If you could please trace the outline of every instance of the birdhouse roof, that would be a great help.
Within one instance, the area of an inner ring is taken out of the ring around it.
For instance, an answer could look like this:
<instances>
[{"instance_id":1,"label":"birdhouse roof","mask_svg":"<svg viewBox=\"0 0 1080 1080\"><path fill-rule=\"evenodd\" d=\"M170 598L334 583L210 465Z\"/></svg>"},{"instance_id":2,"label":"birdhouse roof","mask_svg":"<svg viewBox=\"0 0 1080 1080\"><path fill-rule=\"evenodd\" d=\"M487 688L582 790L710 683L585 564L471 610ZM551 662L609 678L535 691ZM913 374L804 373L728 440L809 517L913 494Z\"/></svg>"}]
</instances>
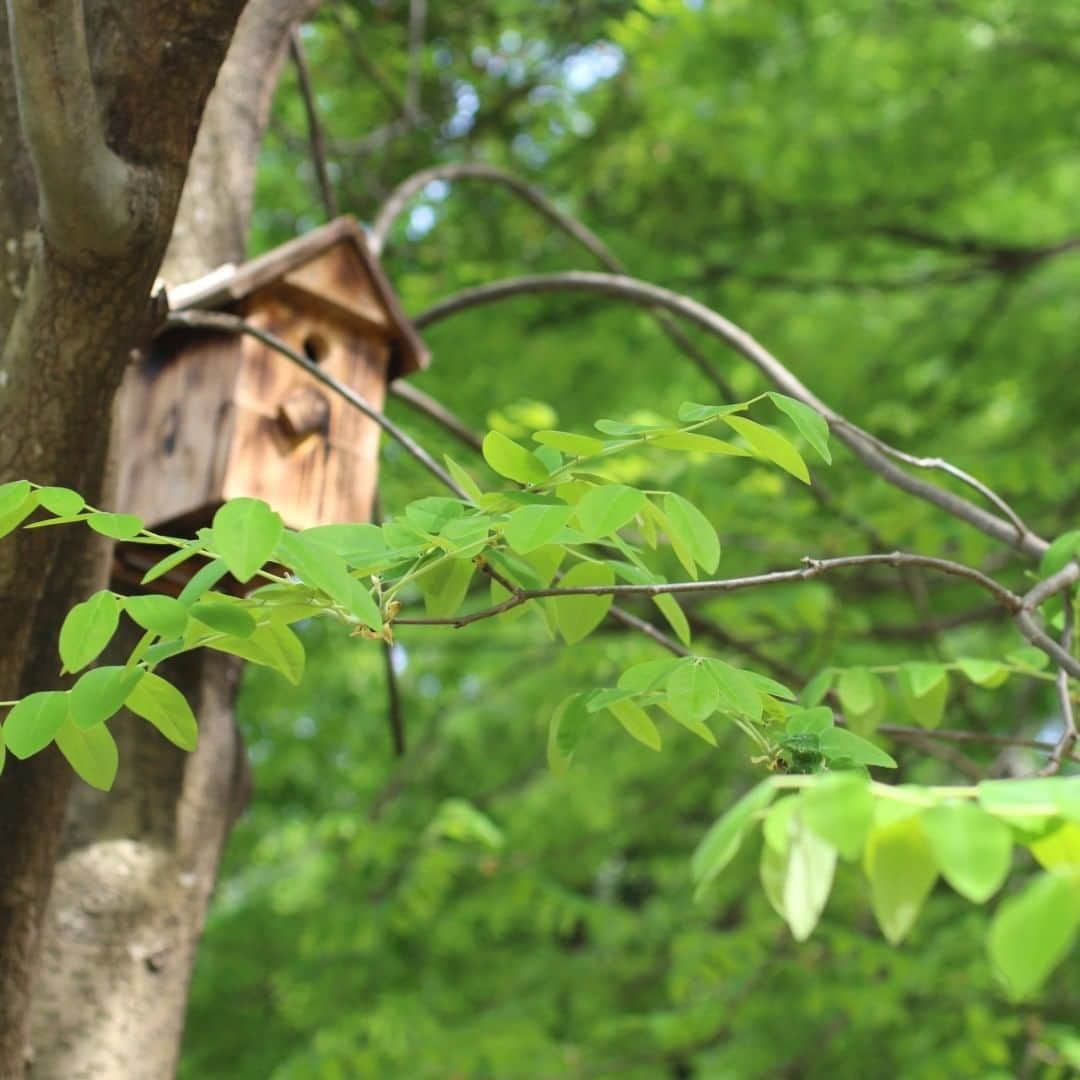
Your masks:
<instances>
[{"instance_id":1,"label":"birdhouse roof","mask_svg":"<svg viewBox=\"0 0 1080 1080\"><path fill-rule=\"evenodd\" d=\"M394 378L427 368L430 357L429 351L408 319L378 261L367 246L363 230L355 219L346 215L240 265L227 264L194 281L167 289L171 310L227 308L244 300L260 290L281 286L302 293L336 315L386 336L391 344L390 378ZM331 279L311 271L311 265L337 245L347 245L357 258L353 269L363 276L357 279L339 275ZM373 307L368 295L373 294L382 310ZM364 276L371 289L360 287Z\"/></svg>"}]
</instances>

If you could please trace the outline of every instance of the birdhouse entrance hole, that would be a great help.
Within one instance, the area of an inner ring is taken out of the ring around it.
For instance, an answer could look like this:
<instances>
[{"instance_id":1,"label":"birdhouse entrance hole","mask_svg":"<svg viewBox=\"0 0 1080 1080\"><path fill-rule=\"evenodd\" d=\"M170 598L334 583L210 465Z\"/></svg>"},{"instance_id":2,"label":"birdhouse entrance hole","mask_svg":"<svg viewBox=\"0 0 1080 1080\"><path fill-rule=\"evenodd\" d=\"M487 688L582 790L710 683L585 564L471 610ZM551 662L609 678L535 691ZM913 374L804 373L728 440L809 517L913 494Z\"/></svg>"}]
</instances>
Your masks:
<instances>
[{"instance_id":1,"label":"birdhouse entrance hole","mask_svg":"<svg viewBox=\"0 0 1080 1080\"><path fill-rule=\"evenodd\" d=\"M330 346L326 337L316 332L310 332L305 336L302 346L302 351L307 358L314 363L321 364L330 351Z\"/></svg>"}]
</instances>

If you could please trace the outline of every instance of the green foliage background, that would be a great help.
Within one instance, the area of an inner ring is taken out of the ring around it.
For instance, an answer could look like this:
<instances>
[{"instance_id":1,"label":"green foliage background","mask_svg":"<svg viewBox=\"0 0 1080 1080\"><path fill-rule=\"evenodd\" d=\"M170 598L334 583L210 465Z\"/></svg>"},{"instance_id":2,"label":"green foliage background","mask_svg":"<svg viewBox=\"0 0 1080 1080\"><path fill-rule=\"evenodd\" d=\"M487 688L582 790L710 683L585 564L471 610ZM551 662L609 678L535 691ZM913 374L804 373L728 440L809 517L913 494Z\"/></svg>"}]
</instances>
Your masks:
<instances>
[{"instance_id":1,"label":"green foliage background","mask_svg":"<svg viewBox=\"0 0 1080 1080\"><path fill-rule=\"evenodd\" d=\"M761 894L752 844L705 903L693 903L688 857L710 823L761 775L736 733L714 750L672 725L658 755L613 729L593 728L565 777L550 774L543 756L550 710L566 693L606 683L656 648L611 626L569 651L531 619L403 633L396 655L411 748L399 762L389 752L382 657L374 645L311 626L309 672L297 690L265 671L250 671L240 705L255 772L254 802L233 836L195 979L182 1076L270 1077L1065 1077L1080 1067L1080 981L1067 962L1035 1003L1008 1004L984 955L988 917L939 886L903 948L887 946L875 928L861 879L845 868L816 936L797 946ZM1069 0L862 0L518 2L431 5L421 67L423 120L385 145L362 144L396 109L356 59L359 50L398 89L406 84L406 4L359 2L332 5L305 34L342 208L369 220L395 182L431 163L480 160L516 170L588 222L637 275L700 298L755 333L815 391L852 420L910 451L946 457L992 484L1045 536L1076 528L1080 502L1077 253L1080 16ZM586 431L597 416L672 415L681 401L718 398L643 313L593 298L522 298L441 324L428 335L436 362L417 382L474 425L519 436L544 425ZM810 491L771 468L668 454L628 461L625 480L675 488L707 510L724 542L722 576L791 567L802 558L900 547L992 566L1016 588L1027 571L980 535L897 493L843 452ZM962 584L915 578L899 589L890 570L699 603L698 647L802 683L823 666L996 655L1022 642L1000 619L966 620L983 602ZM384 262L410 312L463 287L522 272L593 267L587 256L501 189L465 181L431 186L394 233ZM260 182L254 245L264 248L322 220L307 154L303 107L290 73L278 97ZM1052 738L1055 706L1047 683L1012 678L1003 688L954 692L945 726ZM385 513L433 489L397 446L384 445L381 479ZM957 781L956 767L894 744L906 780ZM747 364L702 341L739 398L766 388ZM1037 768L1030 752L963 747L972 762L997 772ZM463 455L441 432L392 401L389 412L433 449ZM890 701L884 719L908 722Z\"/></svg>"}]
</instances>

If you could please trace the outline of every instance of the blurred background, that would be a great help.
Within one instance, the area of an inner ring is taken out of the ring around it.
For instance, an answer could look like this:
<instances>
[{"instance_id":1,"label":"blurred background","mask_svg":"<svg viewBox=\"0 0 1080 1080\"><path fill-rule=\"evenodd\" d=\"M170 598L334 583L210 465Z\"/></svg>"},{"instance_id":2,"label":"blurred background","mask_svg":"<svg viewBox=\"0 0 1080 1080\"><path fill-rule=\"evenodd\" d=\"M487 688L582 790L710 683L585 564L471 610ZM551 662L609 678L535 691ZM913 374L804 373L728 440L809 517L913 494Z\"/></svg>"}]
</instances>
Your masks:
<instances>
[{"instance_id":1,"label":"blurred background","mask_svg":"<svg viewBox=\"0 0 1080 1080\"><path fill-rule=\"evenodd\" d=\"M903 948L891 948L876 930L860 875L845 867L815 937L797 946L762 894L751 844L704 903L693 903L688 857L711 822L761 775L745 738L722 730L717 750L670 724L662 754L597 725L564 776L553 776L544 760L549 714L563 695L610 681L628 664L659 655L649 641L610 624L570 651L533 615L446 632L414 627L391 652L408 751L392 753L384 656L376 646L320 625L301 627L312 656L300 688L254 668L247 675L239 708L255 774L252 804L234 832L196 971L182 1073L185 1078L443 1078L1062 1077L1080 1075L1080 976L1067 962L1035 1003L1007 1004L984 955L988 913L939 888ZM898 447L951 460L995 487L1045 537L1076 527L1080 505L1080 141L1080 11L1072 0L596 0L475 0L469 3L329 2L302 34L336 208L370 222L397 183L428 166L477 161L512 170L594 229L633 274L701 300L754 333L832 407ZM643 312L596 296L522 297L441 323L426 334L435 362L415 383L476 428L522 437L541 427L588 431L595 419L673 416L681 402L723 399ZM625 479L678 490L707 511L723 541L722 576L794 567L800 558L902 548L980 564L1020 587L1028 570L986 537L891 489L841 449L809 490L775 469L660 452L624 460ZM690 605L697 647L800 686L826 666L999 656L1023 643L965 584L882 570ZM383 261L410 314L462 288L522 273L599 268L592 256L505 188L476 179L431 180L410 203L389 237ZM252 248L260 251L326 220L295 66L287 68L263 156ZM1053 682L1036 675L984 689L955 679L942 722L948 729L1054 738ZM904 779L933 784L1033 770L1036 752L981 743L894 740ZM434 487L396 445L383 445L380 500L386 517ZM391 399L389 413L428 446L483 474L480 461L428 420ZM766 389L760 375L717 343L694 337L736 400ZM887 693L865 725L911 723Z\"/></svg>"}]
</instances>

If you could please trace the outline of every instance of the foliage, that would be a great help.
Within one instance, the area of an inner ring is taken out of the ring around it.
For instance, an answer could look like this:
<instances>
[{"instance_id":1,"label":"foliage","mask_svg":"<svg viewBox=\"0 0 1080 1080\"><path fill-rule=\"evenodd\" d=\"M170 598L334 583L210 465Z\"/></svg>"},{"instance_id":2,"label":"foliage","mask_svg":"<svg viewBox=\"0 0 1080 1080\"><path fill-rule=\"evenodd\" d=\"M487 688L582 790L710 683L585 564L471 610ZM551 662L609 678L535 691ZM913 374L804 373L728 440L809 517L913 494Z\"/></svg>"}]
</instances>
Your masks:
<instances>
[{"instance_id":1,"label":"foliage","mask_svg":"<svg viewBox=\"0 0 1080 1080\"><path fill-rule=\"evenodd\" d=\"M1061 732L1054 673L965 581L885 566L734 593L624 598L629 610L689 644L691 658L662 660L655 644L596 617L602 598L539 598L449 634L390 623L411 748L399 763L389 757L382 718L383 666L376 647L335 639L310 605L380 634L391 603L425 606L420 618L452 620L514 598L468 556L468 525L486 516L485 559L515 587L542 588L546 547L561 547L571 585L759 574L803 559L903 548L986 569L1021 591L1075 557L1080 391L1070 372L1077 333L1075 9L1063 0L819 5L812 0L432 5L420 61L421 118L380 143L363 137L402 115L366 69L399 86L409 74L405 4L353 0L325 13L306 33L340 204L368 220L396 181L431 162L486 161L514 168L594 226L633 271L707 302L752 330L833 408L907 450L941 456L982 478L1054 544L1036 569L934 509L891 490L843 449L805 485L798 463L707 452L681 403L756 397L771 390L754 370L702 345L733 393L720 393L641 315L582 299L534 296L427 331L437 361L421 384L489 435L488 458L531 499L484 480L486 507L438 498L400 446L385 444L380 478L387 525L286 541L252 505L170 558L212 553L241 577L270 555L310 582L292 622L296 585L253 602L189 593L181 606L99 598L60 646L65 663L82 661L117 617L131 617L161 644L197 632L304 681L293 688L265 669L250 676L242 708L257 775L255 805L237 832L195 987L185 1068L189 1076L523 1076L693 1076L1064 1076L1078 1066L1076 977L1060 961L1076 923L1074 777L1027 781ZM423 191L392 236L386 264L412 312L459 288L510 274L592 264L530 208L480 183L436 181ZM317 221L301 100L287 77L263 163L255 242L265 246ZM816 427L777 400L752 412L805 459L830 450ZM0 526L14 527L30 499L61 517L84 515L79 496L24 487L0 496ZM544 487L552 467L626 437L636 441L570 481L580 498ZM345 536L392 564L351 565L383 579L370 593L345 582L332 552ZM390 400L390 413L454 462L457 483L476 483L451 438ZM65 722L53 697L35 704L24 752ZM116 671L89 685L87 720L125 688ZM646 430L582 434L601 412ZM822 703L865 742L838 745ZM762 453L734 414L724 441ZM187 729L176 704L157 707L177 742ZM99 514L88 525L130 536L133 523ZM645 452L647 430L692 442ZM256 648L269 624L285 627L274 647Z\"/></svg>"}]
</instances>

